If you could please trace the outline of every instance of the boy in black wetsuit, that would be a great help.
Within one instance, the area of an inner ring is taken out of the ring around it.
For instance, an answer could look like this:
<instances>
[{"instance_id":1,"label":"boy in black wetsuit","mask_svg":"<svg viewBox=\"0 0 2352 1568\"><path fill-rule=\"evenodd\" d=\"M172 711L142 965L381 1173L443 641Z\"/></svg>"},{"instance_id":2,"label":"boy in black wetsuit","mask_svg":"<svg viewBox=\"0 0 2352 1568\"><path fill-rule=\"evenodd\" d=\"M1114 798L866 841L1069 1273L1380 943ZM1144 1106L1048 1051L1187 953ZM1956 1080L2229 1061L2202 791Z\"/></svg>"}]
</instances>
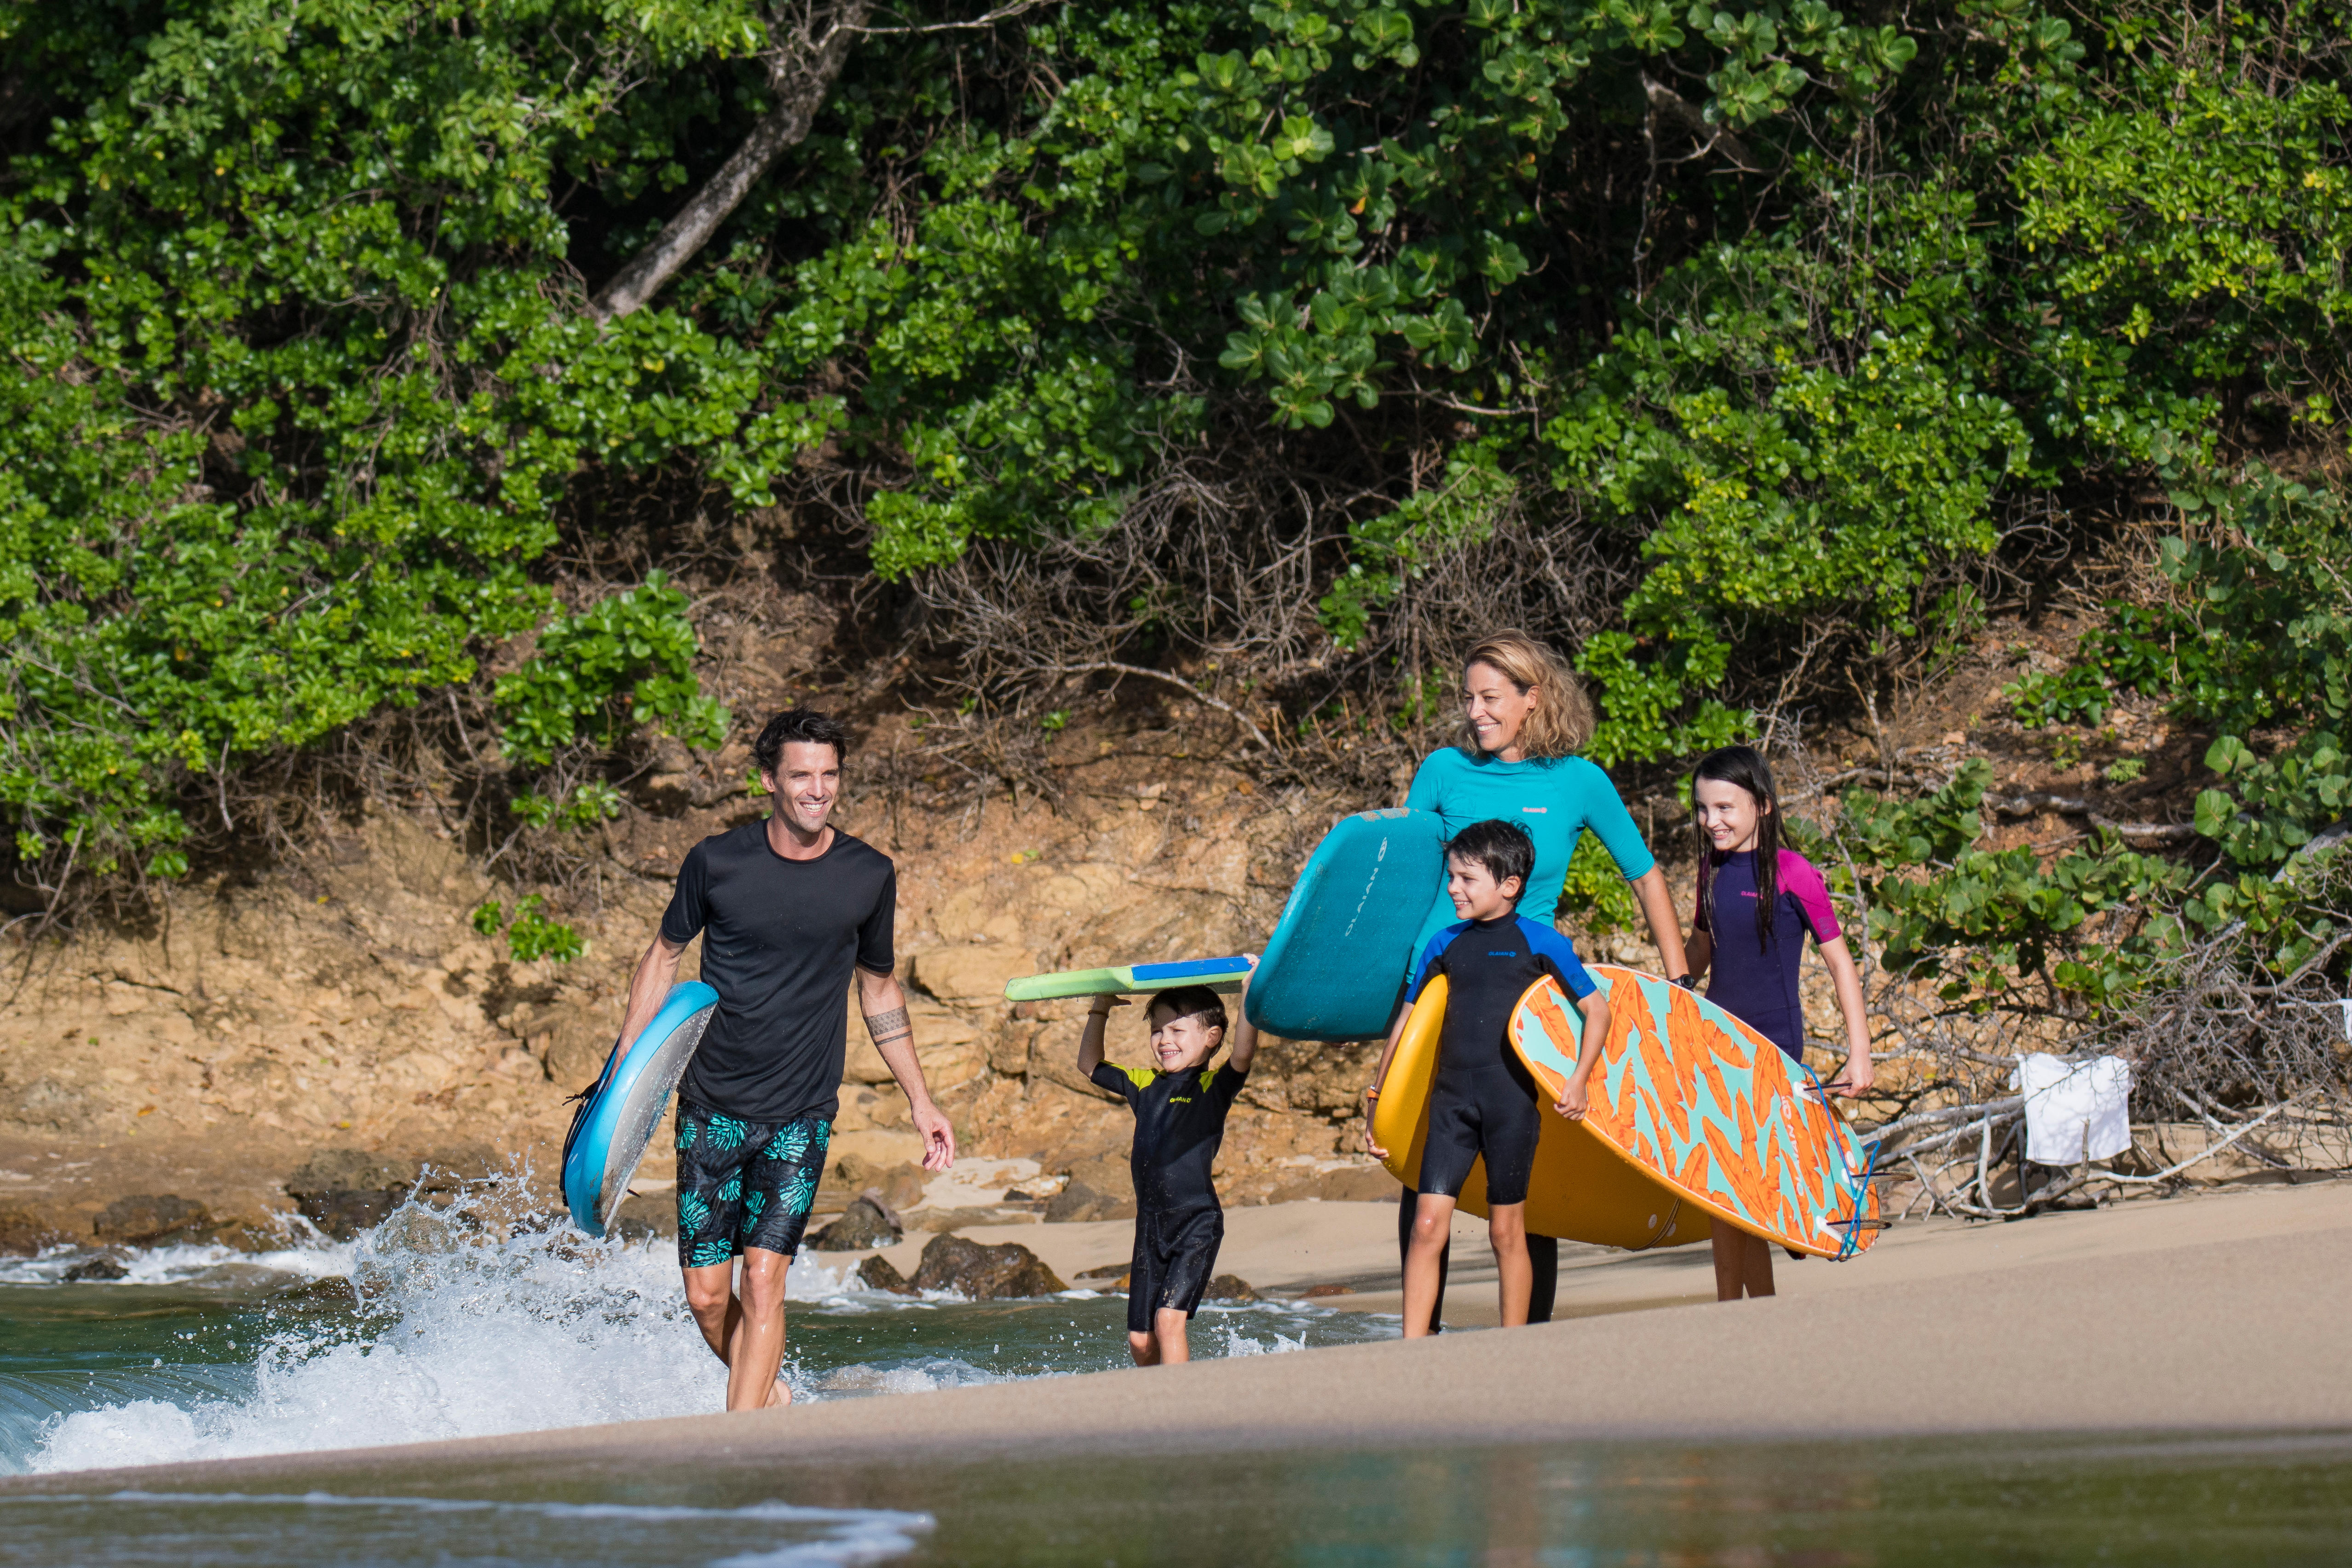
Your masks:
<instances>
[{"instance_id":1,"label":"boy in black wetsuit","mask_svg":"<svg viewBox=\"0 0 2352 1568\"><path fill-rule=\"evenodd\" d=\"M1428 1335L1440 1282L1440 1261L1462 1186L1480 1156L1486 1161L1490 1239L1497 1262L1501 1323L1517 1327L1527 1322L1532 1276L1526 1243L1525 1204L1541 1129L1537 1084L1508 1042L1507 1028L1520 999L1530 986L1549 974L1576 1001L1584 1017L1577 1067L1554 1110L1574 1121L1586 1113L1588 1079L1608 1030L1609 1008L1565 936L1515 913L1536 855L1531 836L1516 823L1491 819L1468 826L1447 846L1448 889L1461 921L1436 932L1418 959L1375 1079L1375 1100L1412 1005L1438 973L1447 976L1448 993L1404 1279L1404 1337Z\"/></svg>"},{"instance_id":2,"label":"boy in black wetsuit","mask_svg":"<svg viewBox=\"0 0 2352 1568\"><path fill-rule=\"evenodd\" d=\"M1227 1034L1226 1008L1215 992L1199 985L1160 992L1150 1005L1151 1068L1125 1068L1103 1061L1104 1032L1109 1009L1127 1003L1111 995L1094 998L1081 1040L1077 1068L1097 1085L1124 1096L1138 1120L1130 1163L1138 1205L1128 1308L1129 1344L1138 1366L1189 1361L1188 1325L1213 1276L1223 1236L1223 1215L1211 1177L1229 1109L1245 1080L1257 1038L1244 1017L1234 1022L1232 1055L1222 1067L1206 1066Z\"/></svg>"}]
</instances>

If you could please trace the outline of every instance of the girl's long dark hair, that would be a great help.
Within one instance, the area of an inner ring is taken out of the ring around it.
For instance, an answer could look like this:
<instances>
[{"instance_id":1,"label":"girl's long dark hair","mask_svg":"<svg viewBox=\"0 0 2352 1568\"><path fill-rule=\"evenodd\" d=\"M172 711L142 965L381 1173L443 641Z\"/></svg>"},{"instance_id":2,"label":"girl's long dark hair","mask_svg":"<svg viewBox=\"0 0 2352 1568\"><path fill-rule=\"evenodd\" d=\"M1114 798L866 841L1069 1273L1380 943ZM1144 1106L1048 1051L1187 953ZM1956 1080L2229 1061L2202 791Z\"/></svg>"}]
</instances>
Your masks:
<instances>
[{"instance_id":1,"label":"girl's long dark hair","mask_svg":"<svg viewBox=\"0 0 2352 1568\"><path fill-rule=\"evenodd\" d=\"M1754 846L1754 879L1757 903L1755 924L1760 951L1769 951L1777 894L1778 858L1780 847L1777 789L1764 757L1750 746L1736 745L1717 749L1701 759L1691 774L1692 798L1696 820L1696 784L1701 781L1728 783L1747 791L1759 805L1759 822ZM1710 929L1715 925L1711 900L1717 858L1712 841L1702 827L1697 830L1699 856L1699 907L1707 913Z\"/></svg>"}]
</instances>

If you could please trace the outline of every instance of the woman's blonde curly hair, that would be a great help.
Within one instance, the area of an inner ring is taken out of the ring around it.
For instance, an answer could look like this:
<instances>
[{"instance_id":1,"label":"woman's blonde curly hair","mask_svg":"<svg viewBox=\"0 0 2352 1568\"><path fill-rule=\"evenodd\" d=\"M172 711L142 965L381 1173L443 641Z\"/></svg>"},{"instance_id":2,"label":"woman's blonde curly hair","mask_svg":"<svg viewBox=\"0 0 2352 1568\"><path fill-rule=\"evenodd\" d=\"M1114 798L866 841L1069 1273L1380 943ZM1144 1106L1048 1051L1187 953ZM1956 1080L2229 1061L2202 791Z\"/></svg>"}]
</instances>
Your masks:
<instances>
[{"instance_id":1,"label":"woman's blonde curly hair","mask_svg":"<svg viewBox=\"0 0 2352 1568\"><path fill-rule=\"evenodd\" d=\"M1589 742L1597 726L1597 713L1581 682L1566 660L1546 644L1517 629L1507 629L1487 637L1466 653L1460 667L1465 671L1473 665L1485 664L1500 672L1524 694L1535 689L1539 694L1518 735L1517 744L1528 759L1552 759L1574 755ZM1465 714L1462 748L1472 755L1481 754L1475 730L1469 728Z\"/></svg>"}]
</instances>

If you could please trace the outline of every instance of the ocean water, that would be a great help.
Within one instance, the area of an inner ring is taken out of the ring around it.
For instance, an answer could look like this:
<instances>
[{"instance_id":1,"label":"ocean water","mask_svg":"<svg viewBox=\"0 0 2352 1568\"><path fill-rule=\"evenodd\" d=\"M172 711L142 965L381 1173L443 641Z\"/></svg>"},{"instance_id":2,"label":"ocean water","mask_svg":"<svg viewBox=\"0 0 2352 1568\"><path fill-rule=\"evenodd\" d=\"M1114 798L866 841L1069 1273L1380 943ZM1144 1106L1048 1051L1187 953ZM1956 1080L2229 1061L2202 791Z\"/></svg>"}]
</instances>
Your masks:
<instances>
[{"instance_id":1,"label":"ocean water","mask_svg":"<svg viewBox=\"0 0 2352 1568\"><path fill-rule=\"evenodd\" d=\"M1060 1568L1292 1563L1302 1568L2296 1568L2343 1563L2352 1510L2352 1435L2273 1434L2189 1436L1988 1436L1888 1442L1574 1444L1150 1452L1043 1458L927 1455L919 1463L841 1462L821 1453L675 1465L653 1451L592 1470L525 1459L456 1469L432 1458L395 1465L333 1494L74 1491L38 1498L0 1491L0 1566L335 1563L385 1568L688 1564L996 1564Z\"/></svg>"},{"instance_id":2,"label":"ocean water","mask_svg":"<svg viewBox=\"0 0 2352 1568\"><path fill-rule=\"evenodd\" d=\"M713 1411L723 1407L724 1374L685 1309L671 1246L597 1242L530 1215L492 1185L444 1210L412 1204L354 1244L299 1246L253 1257L209 1247L163 1247L134 1256L125 1280L68 1284L61 1277L80 1255L66 1251L0 1265L0 1473L43 1472L409 1442ZM786 1380L797 1400L914 1394L964 1384L1126 1365L1123 1299L1086 1290L1022 1302L908 1300L869 1292L805 1252L792 1270ZM1392 1321L1271 1304L1204 1310L1193 1328L1196 1356L1265 1353L1393 1335Z\"/></svg>"},{"instance_id":3,"label":"ocean water","mask_svg":"<svg viewBox=\"0 0 2352 1568\"><path fill-rule=\"evenodd\" d=\"M91 1468L399 1442L715 1409L722 1377L683 1309L668 1249L601 1244L536 1224L485 1192L449 1212L408 1208L359 1243L251 1257L190 1247L140 1254L122 1282L64 1284L68 1253L0 1266L0 1468L31 1476L0 1490L0 1567L353 1564L374 1568L650 1568L654 1565L1037 1564L1058 1568L1213 1563L1386 1568L1903 1568L2334 1564L2352 1554L2352 1434L2018 1436L1822 1443L1337 1444L1327 1449L1183 1448L1028 1458L982 1451L901 1462L772 1450L681 1464L655 1450L599 1462L387 1457L328 1490L121 1490ZM1123 1301L1086 1292L1026 1302L908 1301L861 1292L814 1258L795 1267L789 1378L798 1398L909 1397L958 1384L1057 1374L1123 1364ZM1243 1356L1393 1334L1394 1323L1354 1314L1265 1306L1203 1312L1195 1352Z\"/></svg>"}]
</instances>

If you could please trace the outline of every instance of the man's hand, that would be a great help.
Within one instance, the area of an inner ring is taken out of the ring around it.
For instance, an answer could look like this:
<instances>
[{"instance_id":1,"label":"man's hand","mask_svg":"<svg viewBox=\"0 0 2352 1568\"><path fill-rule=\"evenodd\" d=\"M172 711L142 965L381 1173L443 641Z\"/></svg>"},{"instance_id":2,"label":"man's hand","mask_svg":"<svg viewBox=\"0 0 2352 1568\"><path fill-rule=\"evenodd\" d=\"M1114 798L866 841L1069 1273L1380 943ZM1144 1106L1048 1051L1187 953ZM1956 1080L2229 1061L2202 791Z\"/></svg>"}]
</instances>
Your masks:
<instances>
[{"instance_id":1,"label":"man's hand","mask_svg":"<svg viewBox=\"0 0 2352 1568\"><path fill-rule=\"evenodd\" d=\"M1587 1085L1581 1079L1572 1079L1566 1083L1559 1099L1555 1103L1555 1111L1570 1121L1580 1121L1586 1116L1589 1107L1589 1096Z\"/></svg>"},{"instance_id":2,"label":"man's hand","mask_svg":"<svg viewBox=\"0 0 2352 1568\"><path fill-rule=\"evenodd\" d=\"M911 1107L912 1124L924 1140L923 1167L928 1171L943 1172L951 1167L955 1155L955 1141L951 1123L935 1104L927 1100Z\"/></svg>"},{"instance_id":3,"label":"man's hand","mask_svg":"<svg viewBox=\"0 0 2352 1568\"><path fill-rule=\"evenodd\" d=\"M905 996L895 977L860 968L856 972L860 1007L877 1049L908 1099L913 1123L925 1143L922 1163L927 1170L944 1171L952 1164L955 1151L952 1127L929 1097L917 1052Z\"/></svg>"}]
</instances>

